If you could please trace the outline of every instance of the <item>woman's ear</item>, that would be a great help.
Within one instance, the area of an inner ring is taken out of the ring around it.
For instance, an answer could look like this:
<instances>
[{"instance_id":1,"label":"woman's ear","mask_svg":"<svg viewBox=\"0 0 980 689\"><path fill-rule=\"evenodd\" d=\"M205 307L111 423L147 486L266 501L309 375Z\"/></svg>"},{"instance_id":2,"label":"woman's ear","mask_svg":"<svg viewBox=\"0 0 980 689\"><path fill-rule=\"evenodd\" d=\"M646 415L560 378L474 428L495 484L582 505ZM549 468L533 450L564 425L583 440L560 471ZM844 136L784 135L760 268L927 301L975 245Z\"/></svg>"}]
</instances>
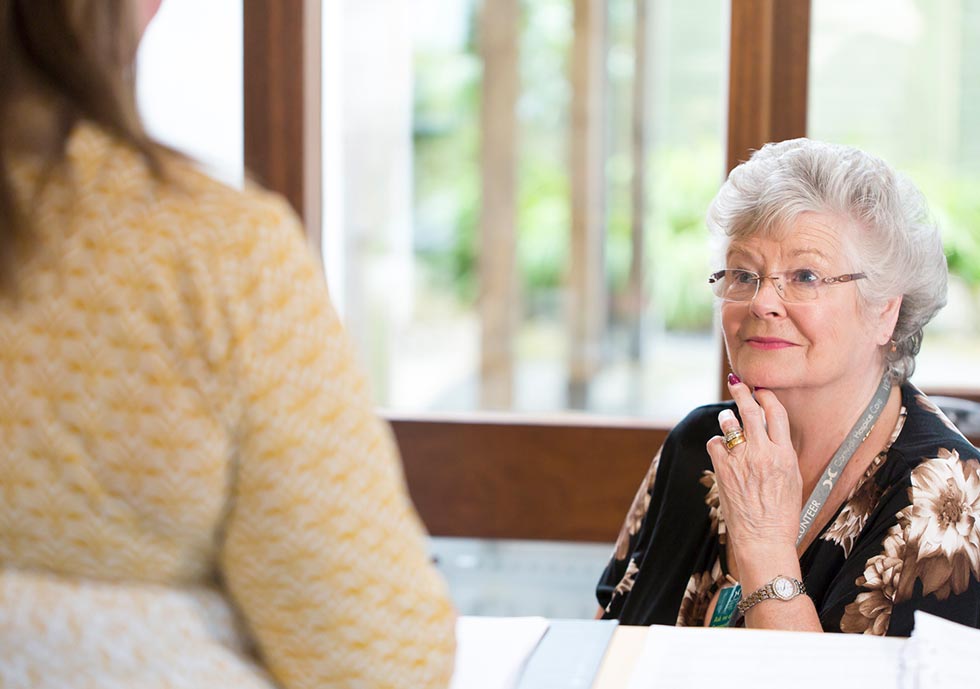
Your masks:
<instances>
[{"instance_id":1,"label":"woman's ear","mask_svg":"<svg viewBox=\"0 0 980 689\"><path fill-rule=\"evenodd\" d=\"M882 345L888 344L892 339L894 331L900 311L903 300L903 296L899 295L885 302L884 305L876 310L878 317L878 327L877 344Z\"/></svg>"}]
</instances>

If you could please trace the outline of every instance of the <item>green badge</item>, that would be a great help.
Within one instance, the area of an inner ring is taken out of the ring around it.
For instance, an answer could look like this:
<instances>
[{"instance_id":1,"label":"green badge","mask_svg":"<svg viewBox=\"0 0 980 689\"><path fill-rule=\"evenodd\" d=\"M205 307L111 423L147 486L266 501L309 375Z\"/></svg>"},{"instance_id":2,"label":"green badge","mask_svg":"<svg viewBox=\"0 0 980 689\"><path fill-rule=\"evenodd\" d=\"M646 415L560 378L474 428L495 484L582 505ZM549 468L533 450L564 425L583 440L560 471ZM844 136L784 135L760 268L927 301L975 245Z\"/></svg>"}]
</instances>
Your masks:
<instances>
[{"instance_id":1,"label":"green badge","mask_svg":"<svg viewBox=\"0 0 980 689\"><path fill-rule=\"evenodd\" d=\"M738 604L741 599L741 588L739 583L734 585L725 587L720 590L718 600L713 613L710 623L710 627L726 627L732 625L734 614Z\"/></svg>"}]
</instances>

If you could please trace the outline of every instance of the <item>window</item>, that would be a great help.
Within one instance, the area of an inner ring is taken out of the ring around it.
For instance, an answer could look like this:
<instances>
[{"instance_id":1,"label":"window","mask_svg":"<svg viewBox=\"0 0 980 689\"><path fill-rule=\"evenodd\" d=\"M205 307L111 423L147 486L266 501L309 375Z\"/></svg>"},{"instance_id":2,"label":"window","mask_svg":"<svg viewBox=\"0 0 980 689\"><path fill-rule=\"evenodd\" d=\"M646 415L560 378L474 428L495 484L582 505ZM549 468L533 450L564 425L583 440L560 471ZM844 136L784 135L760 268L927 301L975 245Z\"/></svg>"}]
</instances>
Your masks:
<instances>
[{"instance_id":1,"label":"window","mask_svg":"<svg viewBox=\"0 0 980 689\"><path fill-rule=\"evenodd\" d=\"M203 4L192 0L166 0L149 26L140 47L137 63L137 90L139 109L150 134L166 144L191 156L202 163L212 174L233 185L240 185L243 178L242 51L242 3L235 0L212 0Z\"/></svg>"},{"instance_id":2,"label":"window","mask_svg":"<svg viewBox=\"0 0 980 689\"><path fill-rule=\"evenodd\" d=\"M857 3L846 0L815 0L813 5L809 107L809 132L812 137L856 145L879 155L912 178L924 192L942 228L951 275L948 306L928 326L913 381L923 389L980 389L980 140L980 133L975 125L980 114L980 6L973 1L879 0Z\"/></svg>"},{"instance_id":3,"label":"window","mask_svg":"<svg viewBox=\"0 0 980 689\"><path fill-rule=\"evenodd\" d=\"M324 231L322 244L331 290L374 377L376 398L399 411L388 413L400 444L410 488L424 520L436 535L585 540L612 539L639 480L674 418L619 421L583 415L494 415L489 408L523 409L521 384L541 387L543 399L565 401L565 408L595 410L610 362L629 362L628 329L602 328L605 363L595 374L584 405L569 404L568 360L552 358L552 374L512 386L511 406L483 405L476 388L481 355L478 290L457 296L438 279L442 265L432 254L477 221L458 210L473 204L464 193L447 202L435 181L447 179L477 195L477 147L458 130L475 131L472 89L483 90L488 73L474 36L484 18L476 4L443 0L381 0L375 3L325 3L322 9ZM692 203L700 219L721 175L714 162L686 163L703 174L681 174L676 164L656 172L658 144L695 129L708 138L726 136L725 167L732 167L765 142L806 135L808 84L813 92L810 135L823 136L820 108L847 110L849 102L821 104L821 7L814 1L813 74L807 77L811 32L809 0L744 2L647 0L646 32L632 33L643 22L627 1L607 0L602 30L593 18L591 34L573 30L576 9L603 5L597 0L494 1L486 6L511 13L500 25L521 27L516 50L518 135L501 139L516 146L513 208L515 257L529 257L527 218L563 218L574 184L538 184L525 191L529 181L555 178L526 172L528 150L547 151L574 174L576 157L553 152L562 138L533 123L551 118L555 130L573 123L560 108L542 113L531 104L572 102L578 88L566 76L577 49L595 57L594 44L575 42L588 35L603 37L600 99L608 128L582 130L600 140L604 165L585 168L609 181L603 185L601 265L607 307L622 287L609 277L622 274L626 242L612 228L623 227L623 180L634 176L622 120L635 97L623 74L635 74L636 35L647 36L646 85L646 212L634 216L646 220L651 244L661 229L652 218L692 192L677 181L692 178L711 188L703 202ZM317 4L295 0L276 4L245 3L245 25L259 28L245 46L247 68L263 78L246 80L246 110L259 109L246 138L266 138L287 164L249 163L261 173L284 167L321 148L291 135L304 126L304 108L266 97L265 83L281 81L285 96L308 88L292 47L303 42L304 9ZM678 403L676 415L719 394L721 357L716 344L713 355L697 357L698 371L661 395ZM520 298L509 312L520 325L534 308L544 328L575 309L558 307L568 290L528 291L522 276ZM436 352L417 387L396 382L404 363L393 350ZM655 259L644 274L649 332L657 333L658 275ZM671 119L671 106L689 85L699 94L714 91L720 94ZM463 312L458 330L425 338L426 318L454 318ZM566 247L540 233L547 261L574 246L575 231L561 228ZM522 338L517 326L508 340L517 352L533 352L545 338ZM543 20L549 40L526 49L528 28ZM285 127L261 116L273 103L285 110ZM301 201L295 181L274 179L273 187ZM272 8L289 16L289 31L264 20ZM429 84L426 70L434 62L444 66L444 83ZM460 399L480 413L458 416L425 412L465 408ZM457 266L483 260L482 250L471 247ZM548 55L532 71L526 64L529 49ZM430 290L429 310L417 307L416 291ZM375 188L374 204L357 204L356 195ZM653 366L664 350L643 351L644 365ZM630 388L611 384L623 409ZM445 162L440 178L426 168L432 159ZM356 175L344 166L353 159L368 172ZM706 294L701 280L681 297ZM397 153L369 160L383 144ZM878 4L870 24L892 12ZM517 373L532 358L513 357ZM717 122L716 136L697 123ZM696 37L681 30L688 22L695 27ZM658 185L669 183L673 192L657 192ZM682 366L665 356L659 365ZM670 258L689 255L672 247ZM727 114L721 94L727 81ZM530 82L540 93L525 94Z\"/></svg>"},{"instance_id":4,"label":"window","mask_svg":"<svg viewBox=\"0 0 980 689\"><path fill-rule=\"evenodd\" d=\"M330 287L373 380L375 398L398 412L496 410L551 413L569 410L640 416L671 424L694 406L717 398L719 349L706 277L709 267L703 213L723 176L726 8L723 0L498 1L452 0L361 2L349 0L324 11L324 196L335 201L325 220L323 249ZM576 244L584 243L592 264L576 260Z\"/></svg>"}]
</instances>

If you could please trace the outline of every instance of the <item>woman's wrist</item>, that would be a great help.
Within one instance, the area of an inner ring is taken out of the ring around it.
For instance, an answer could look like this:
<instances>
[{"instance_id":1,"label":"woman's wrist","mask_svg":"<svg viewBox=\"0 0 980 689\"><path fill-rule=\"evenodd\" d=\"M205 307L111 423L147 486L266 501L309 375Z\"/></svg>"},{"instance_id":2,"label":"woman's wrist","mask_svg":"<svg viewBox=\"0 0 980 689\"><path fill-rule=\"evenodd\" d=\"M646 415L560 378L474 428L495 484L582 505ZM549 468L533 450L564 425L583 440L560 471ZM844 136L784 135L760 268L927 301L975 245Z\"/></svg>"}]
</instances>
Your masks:
<instances>
[{"instance_id":1,"label":"woman's wrist","mask_svg":"<svg viewBox=\"0 0 980 689\"><path fill-rule=\"evenodd\" d=\"M739 579L744 596L760 588L779 575L801 579L801 572L795 546L744 547L735 549Z\"/></svg>"}]
</instances>

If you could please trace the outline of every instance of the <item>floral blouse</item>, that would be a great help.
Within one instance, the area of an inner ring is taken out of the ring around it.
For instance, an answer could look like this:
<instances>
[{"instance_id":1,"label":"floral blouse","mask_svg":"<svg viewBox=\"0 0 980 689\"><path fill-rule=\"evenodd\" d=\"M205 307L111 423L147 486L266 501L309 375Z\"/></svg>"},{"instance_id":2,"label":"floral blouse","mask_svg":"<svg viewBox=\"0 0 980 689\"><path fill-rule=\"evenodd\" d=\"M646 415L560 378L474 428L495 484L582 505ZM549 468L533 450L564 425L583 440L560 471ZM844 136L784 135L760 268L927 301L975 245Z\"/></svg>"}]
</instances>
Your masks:
<instances>
[{"instance_id":1,"label":"floral blouse","mask_svg":"<svg viewBox=\"0 0 980 689\"><path fill-rule=\"evenodd\" d=\"M913 612L918 609L973 627L980 627L980 453L924 394L908 383L902 387L902 410L889 445L878 455L852 493L800 559L805 586L814 603L825 631L909 636L913 625ZM710 458L704 444L718 432L717 412L735 405L728 403L702 406L677 425L653 460L626 517L612 557L599 582L596 595L608 618L635 625L668 624L702 627L709 602L726 580L722 565L726 532Z\"/></svg>"}]
</instances>

